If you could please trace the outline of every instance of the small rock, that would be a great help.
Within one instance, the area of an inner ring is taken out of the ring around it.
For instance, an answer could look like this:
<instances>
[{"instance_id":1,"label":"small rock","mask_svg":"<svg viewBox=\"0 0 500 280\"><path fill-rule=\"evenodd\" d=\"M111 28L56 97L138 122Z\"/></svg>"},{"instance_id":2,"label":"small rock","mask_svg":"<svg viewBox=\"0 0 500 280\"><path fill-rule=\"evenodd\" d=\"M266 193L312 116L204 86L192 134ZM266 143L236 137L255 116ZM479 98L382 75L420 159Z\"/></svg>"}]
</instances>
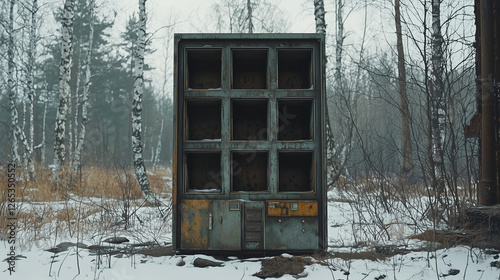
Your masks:
<instances>
[{"instance_id":1,"label":"small rock","mask_svg":"<svg viewBox=\"0 0 500 280\"><path fill-rule=\"evenodd\" d=\"M59 253L64 251L64 250L58 247L54 247L54 248L45 249L44 251L50 252L53 253Z\"/></svg>"},{"instance_id":2,"label":"small rock","mask_svg":"<svg viewBox=\"0 0 500 280\"><path fill-rule=\"evenodd\" d=\"M185 262L183 258L181 258L176 264L176 266L184 266L185 264Z\"/></svg>"},{"instance_id":3,"label":"small rock","mask_svg":"<svg viewBox=\"0 0 500 280\"><path fill-rule=\"evenodd\" d=\"M307 272L303 272L299 274L292 276L296 279L305 278L309 275L308 274Z\"/></svg>"},{"instance_id":4,"label":"small rock","mask_svg":"<svg viewBox=\"0 0 500 280\"><path fill-rule=\"evenodd\" d=\"M379 254L386 255L400 254L404 251L402 250L395 245L386 245L384 246L376 246L375 248L375 252Z\"/></svg>"},{"instance_id":5,"label":"small rock","mask_svg":"<svg viewBox=\"0 0 500 280\"><path fill-rule=\"evenodd\" d=\"M113 244L120 244L125 242L129 242L129 240L125 237L110 237L112 238L108 238L102 241L105 242Z\"/></svg>"},{"instance_id":6,"label":"small rock","mask_svg":"<svg viewBox=\"0 0 500 280\"><path fill-rule=\"evenodd\" d=\"M201 258L196 258L193 263L194 266L197 267L201 268L210 267L221 267L223 263L221 262L217 262Z\"/></svg>"},{"instance_id":7,"label":"small rock","mask_svg":"<svg viewBox=\"0 0 500 280\"><path fill-rule=\"evenodd\" d=\"M500 268L500 261L494 261L490 263L491 268L492 267L495 267Z\"/></svg>"},{"instance_id":8,"label":"small rock","mask_svg":"<svg viewBox=\"0 0 500 280\"><path fill-rule=\"evenodd\" d=\"M93 253L100 254L109 253L113 248L114 250L114 247L108 246L95 245L91 245L86 248L90 251L88 252Z\"/></svg>"},{"instance_id":9,"label":"small rock","mask_svg":"<svg viewBox=\"0 0 500 280\"><path fill-rule=\"evenodd\" d=\"M76 246L75 245L75 244L71 242L63 242L57 245L56 246L56 247L62 249L60 250L65 251L70 247Z\"/></svg>"}]
</instances>

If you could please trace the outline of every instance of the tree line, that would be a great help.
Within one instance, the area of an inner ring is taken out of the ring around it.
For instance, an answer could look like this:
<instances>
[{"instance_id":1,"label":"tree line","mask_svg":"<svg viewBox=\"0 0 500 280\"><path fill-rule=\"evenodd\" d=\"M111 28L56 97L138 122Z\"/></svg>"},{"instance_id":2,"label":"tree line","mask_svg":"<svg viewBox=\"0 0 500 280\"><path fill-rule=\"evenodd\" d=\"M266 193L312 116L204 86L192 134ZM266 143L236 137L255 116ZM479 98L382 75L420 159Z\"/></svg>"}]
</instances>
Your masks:
<instances>
[{"instance_id":1,"label":"tree line","mask_svg":"<svg viewBox=\"0 0 500 280\"><path fill-rule=\"evenodd\" d=\"M396 182L391 188L405 191L408 186L425 186L437 201L436 205L456 205L453 211L459 211L460 203L475 200L474 190L477 174L477 139L465 137L463 129L475 112L475 58L473 5L469 1L435 0L406 1L402 0L371 1L311 0L303 2L304 12L317 32L326 34L327 56L328 142L329 185L340 178L353 181L371 178ZM134 104L136 75L135 71L138 46L144 44L144 58L159 55L151 46L152 30L146 30L141 44L139 37L142 19L139 10L129 18L118 42L110 40L115 18L105 16L96 0L74 0L72 46L70 53L64 53L66 23L71 16L63 6L53 14L59 26L53 36L42 36L40 21L48 11L35 0L9 0L1 3L1 66L1 142L11 144L0 147L0 160L22 162L24 167L31 167L35 161L47 166L63 159L72 171L86 165L108 166L115 164L128 168L133 166ZM152 166L169 163L172 155L172 101L165 93L171 91L166 82L171 74L171 62L166 59L162 78L151 79L151 66L144 64L141 101L142 113L141 136L143 161ZM265 0L218 0L213 3L209 14L210 21L198 23L197 32L229 32L238 33L287 32L291 22L282 11L284 2ZM64 133L65 150L57 149L58 133ZM61 70L61 61L71 60L70 69ZM356 39L349 23L357 22ZM66 80L60 79L64 71L71 73ZM61 115L61 106L66 106L65 119ZM174 34L175 25L170 28L168 37ZM373 23L384 22L382 26Z\"/></svg>"}]
</instances>

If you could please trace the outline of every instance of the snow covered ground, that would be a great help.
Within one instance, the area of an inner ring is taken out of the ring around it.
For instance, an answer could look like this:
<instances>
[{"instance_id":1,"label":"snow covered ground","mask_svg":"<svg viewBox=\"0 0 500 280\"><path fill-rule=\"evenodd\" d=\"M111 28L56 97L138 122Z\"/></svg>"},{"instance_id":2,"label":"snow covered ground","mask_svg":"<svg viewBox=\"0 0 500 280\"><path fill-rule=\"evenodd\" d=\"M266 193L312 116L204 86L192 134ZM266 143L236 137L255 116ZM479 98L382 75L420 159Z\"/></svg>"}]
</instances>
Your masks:
<instances>
[{"instance_id":1,"label":"snow covered ground","mask_svg":"<svg viewBox=\"0 0 500 280\"><path fill-rule=\"evenodd\" d=\"M111 226L119 217L91 211L79 219L69 220L72 229L81 228L82 234L55 234L54 228L69 226L61 222L52 222L41 227L37 233L19 225L18 242L22 248L16 247L15 252L17 256L14 266L15 271L10 274L8 261L4 260L0 263L0 279L110 279L114 280L163 279L217 279L222 280L245 279L261 279L253 275L261 270L261 261L273 257L243 259L229 257L221 261L211 256L195 255L172 255L152 257L139 253L132 254L126 253L97 255L94 251L70 246L68 250L54 253L47 250L63 242L82 243L86 245L111 245L101 242L107 238L117 236L127 237L130 242L119 245L123 252L133 244L150 241L163 245L170 243L170 216L158 212L156 208L133 206L121 209L123 202L117 201L106 201L113 209L132 211L133 216L126 228L122 224L119 231ZM421 241L406 238L419 231L413 226L409 226L405 216L380 212L376 222L368 213L356 211L347 200L337 199L339 194L332 191L329 195L328 213L330 253L334 257L324 258L303 256L311 262L300 275L284 275L276 279L386 279L500 279L500 270L499 251L484 250L460 246L447 249ZM41 203L24 203L21 211L46 211L47 207L55 211L67 208L69 203L53 203L49 205ZM363 258L365 252L373 253L378 250L392 250L400 253L383 259ZM198 258L221 262L223 266L203 268L196 267L192 264ZM0 242L0 259L9 258L11 244L6 240ZM92 200L73 199L68 202L74 206L92 204ZM87 227L99 222L102 226L94 230L85 228L87 220ZM291 259L292 255L284 254L282 257ZM381 232L379 224L387 225ZM23 239L33 238L32 242Z\"/></svg>"}]
</instances>

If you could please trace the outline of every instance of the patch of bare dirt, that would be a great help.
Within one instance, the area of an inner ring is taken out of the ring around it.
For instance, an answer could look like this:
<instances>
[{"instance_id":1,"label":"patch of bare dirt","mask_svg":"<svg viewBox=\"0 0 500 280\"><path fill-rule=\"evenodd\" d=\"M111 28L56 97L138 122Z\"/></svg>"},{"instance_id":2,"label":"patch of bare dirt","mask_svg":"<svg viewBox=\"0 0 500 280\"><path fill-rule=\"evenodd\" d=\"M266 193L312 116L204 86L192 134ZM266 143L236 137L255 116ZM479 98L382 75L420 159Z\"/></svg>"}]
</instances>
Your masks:
<instances>
[{"instance_id":1,"label":"patch of bare dirt","mask_svg":"<svg viewBox=\"0 0 500 280\"><path fill-rule=\"evenodd\" d=\"M305 269L305 265L312 265L313 261L311 258L307 257L296 256L290 257L277 256L269 259L262 260L262 266L261 271L252 275L264 279L269 277L276 278L281 277L286 274L297 276L301 276Z\"/></svg>"}]
</instances>

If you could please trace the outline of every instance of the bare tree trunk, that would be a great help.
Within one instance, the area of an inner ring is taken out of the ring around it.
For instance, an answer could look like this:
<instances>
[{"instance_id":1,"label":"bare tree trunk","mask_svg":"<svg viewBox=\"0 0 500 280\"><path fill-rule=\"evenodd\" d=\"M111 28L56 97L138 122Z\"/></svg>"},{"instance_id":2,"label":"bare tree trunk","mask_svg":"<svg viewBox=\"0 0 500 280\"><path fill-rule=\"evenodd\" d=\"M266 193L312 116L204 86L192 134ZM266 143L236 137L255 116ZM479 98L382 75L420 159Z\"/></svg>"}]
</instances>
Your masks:
<instances>
[{"instance_id":1,"label":"bare tree trunk","mask_svg":"<svg viewBox=\"0 0 500 280\"><path fill-rule=\"evenodd\" d=\"M324 1L322 0L314 0L314 4L315 10L314 9L315 19L316 33L325 34L326 34L326 23L325 16Z\"/></svg>"},{"instance_id":2,"label":"bare tree trunk","mask_svg":"<svg viewBox=\"0 0 500 280\"><path fill-rule=\"evenodd\" d=\"M18 121L19 115L16 106L14 87L14 12L15 0L10 0L9 17L9 28L7 58L8 59L7 80L7 88L8 92L12 132L12 162L16 164L20 164L20 156L18 151L19 145L19 141L22 143L26 162L25 167L29 167L33 166L32 158L32 151L23 130L19 126ZM30 177L34 177L34 173L30 173ZM29 168L30 172L31 168Z\"/></svg>"},{"instance_id":3,"label":"bare tree trunk","mask_svg":"<svg viewBox=\"0 0 500 280\"><path fill-rule=\"evenodd\" d=\"M77 123L78 115L76 115L75 120L75 137L77 137L75 141L76 145L74 155L72 166L73 172L76 173L81 164L81 153L83 149L83 145L85 137L86 131L86 127L88 111L88 99L90 84L91 73L90 68L92 53L93 42L94 32L94 17L95 1L91 1L90 5L90 19L91 21L89 25L90 30L89 35L89 40L88 47L86 55L86 60L84 68L85 74L85 82L81 100L80 99L82 110L82 119L80 125L79 133L77 135ZM78 107L78 102L76 107Z\"/></svg>"},{"instance_id":4,"label":"bare tree trunk","mask_svg":"<svg viewBox=\"0 0 500 280\"><path fill-rule=\"evenodd\" d=\"M61 52L59 94L59 105L57 109L56 121L55 125L54 160L53 181L57 181L59 178L59 171L65 168L65 159L66 153L65 138L68 98L70 90L70 80L72 60L73 44L74 12L74 0L66 0L64 6L62 21Z\"/></svg>"},{"instance_id":5,"label":"bare tree trunk","mask_svg":"<svg viewBox=\"0 0 500 280\"><path fill-rule=\"evenodd\" d=\"M27 71L27 87L29 103L29 140L29 147L32 152L34 148L34 84L34 72L33 67L35 63L36 49L36 18L38 9L38 5L37 0L33 0L31 8L31 24L30 28L29 41ZM30 163L28 167L30 176L30 180L35 180L35 172L34 165L33 152L28 160L31 164Z\"/></svg>"},{"instance_id":6,"label":"bare tree trunk","mask_svg":"<svg viewBox=\"0 0 500 280\"><path fill-rule=\"evenodd\" d=\"M410 134L410 122L407 93L406 88L406 81L405 58L402 37L400 6L400 0L395 0L395 20L397 40L398 66L398 80L399 102L400 109L402 120L402 139L403 161L401 173L402 173L403 178L408 179L411 175L413 169L412 150Z\"/></svg>"},{"instance_id":7,"label":"bare tree trunk","mask_svg":"<svg viewBox=\"0 0 500 280\"><path fill-rule=\"evenodd\" d=\"M254 25L253 27L252 16L252 11L251 0L247 0L247 4L248 18L248 33L253 33Z\"/></svg>"},{"instance_id":8,"label":"bare tree trunk","mask_svg":"<svg viewBox=\"0 0 500 280\"><path fill-rule=\"evenodd\" d=\"M432 0L432 25L431 44L432 80L430 85L431 99L431 109L432 149L432 165L434 173L433 176L433 187L441 191L444 187L443 145L445 136L445 124L446 110L444 96L444 87L443 74L445 70L443 55L443 38L441 32L440 9L440 4L441 0Z\"/></svg>"},{"instance_id":9,"label":"bare tree trunk","mask_svg":"<svg viewBox=\"0 0 500 280\"><path fill-rule=\"evenodd\" d=\"M146 41L145 39L146 27L146 9L145 4L146 0L139 0L139 16L137 40L137 47L135 53L135 71L134 92L132 114L132 142L133 160L135 171L141 190L146 201L152 204L158 204L151 190L143 158L143 149L141 136L142 124L142 101L144 84L143 83L144 57Z\"/></svg>"},{"instance_id":10,"label":"bare tree trunk","mask_svg":"<svg viewBox=\"0 0 500 280\"><path fill-rule=\"evenodd\" d=\"M166 117L162 113L161 126L157 144L155 156L153 162L153 172L156 172L156 168L159 162L160 155L162 146L162 138L164 126L164 118ZM162 112L164 109L162 105L162 107Z\"/></svg>"},{"instance_id":11,"label":"bare tree trunk","mask_svg":"<svg viewBox=\"0 0 500 280\"><path fill-rule=\"evenodd\" d=\"M10 116L11 117L12 145L11 149L12 157L11 159L14 164L19 164L20 160L18 149L18 141L16 133L16 128L18 120L17 110L15 106L14 87L14 22L14 10L15 2L14 0L10 0L9 17L9 31L7 55L8 62L7 75L7 89L9 98Z\"/></svg>"},{"instance_id":12,"label":"bare tree trunk","mask_svg":"<svg viewBox=\"0 0 500 280\"><path fill-rule=\"evenodd\" d=\"M43 117L42 122L42 141L38 145L33 148L36 149L41 149L41 161L42 165L45 165L45 140L46 140L45 136L46 118L47 106L47 102L45 102L44 105Z\"/></svg>"},{"instance_id":13,"label":"bare tree trunk","mask_svg":"<svg viewBox=\"0 0 500 280\"><path fill-rule=\"evenodd\" d=\"M328 110L328 106L325 106L326 110L326 135L327 157L327 186L331 185L337 181L340 175L340 171L337 165L335 157L335 140L332 132ZM324 4L324 0L314 0L314 9L316 28L316 33L326 34L326 25Z\"/></svg>"},{"instance_id":14,"label":"bare tree trunk","mask_svg":"<svg viewBox=\"0 0 500 280\"><path fill-rule=\"evenodd\" d=\"M335 58L336 56L335 75L334 73L335 78L336 90L342 90L342 76L341 72L342 66L342 60L343 44L344 38L343 9L343 5L342 0L338 0L337 7L336 21L337 25L336 44L336 53Z\"/></svg>"}]
</instances>

